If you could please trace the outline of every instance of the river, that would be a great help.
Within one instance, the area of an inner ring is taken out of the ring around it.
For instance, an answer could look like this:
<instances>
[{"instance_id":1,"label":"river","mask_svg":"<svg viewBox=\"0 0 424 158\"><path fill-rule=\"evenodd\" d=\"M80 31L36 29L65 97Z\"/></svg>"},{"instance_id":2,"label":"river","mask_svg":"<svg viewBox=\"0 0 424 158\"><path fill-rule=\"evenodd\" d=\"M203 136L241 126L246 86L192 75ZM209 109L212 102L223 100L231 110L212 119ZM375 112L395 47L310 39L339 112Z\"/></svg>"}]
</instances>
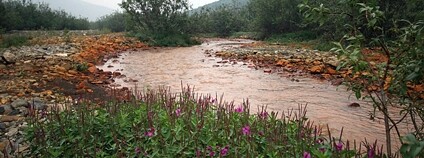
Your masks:
<instances>
[{"instance_id":1,"label":"river","mask_svg":"<svg viewBox=\"0 0 424 158\"><path fill-rule=\"evenodd\" d=\"M106 71L118 71L127 77L115 79L115 83L130 88L136 85L140 88L156 88L160 86L169 86L171 90L177 92L181 91L181 83L194 86L197 93L219 95L224 94L224 99L228 101L233 101L237 104L241 104L244 99L248 98L253 112L257 111L257 106L267 106L268 110L282 112L291 109L297 109L299 105L307 105L307 116L318 125L323 125L325 128L328 123L333 135L337 135L341 128L344 128L343 139L362 141L366 138L367 140L372 142L378 140L379 144L385 144L384 124L381 115L377 115L377 119L371 121L369 114L373 109L370 102L359 100L342 86L334 86L326 81L321 81L306 77L297 77L298 81L294 81L280 74L275 73L269 74L259 70L252 69L242 62L221 64L216 64L223 59L206 55L204 51L214 51L236 47L242 43L248 43L254 41L246 40L219 40L212 40L197 46L178 48L155 48L134 52L128 52L124 53L117 59L110 59L106 64L98 67ZM359 103L361 107L348 107L352 103ZM402 126L403 129L413 127L407 124ZM400 145L395 145L396 150ZM396 109L393 114L398 112Z\"/></svg>"}]
</instances>

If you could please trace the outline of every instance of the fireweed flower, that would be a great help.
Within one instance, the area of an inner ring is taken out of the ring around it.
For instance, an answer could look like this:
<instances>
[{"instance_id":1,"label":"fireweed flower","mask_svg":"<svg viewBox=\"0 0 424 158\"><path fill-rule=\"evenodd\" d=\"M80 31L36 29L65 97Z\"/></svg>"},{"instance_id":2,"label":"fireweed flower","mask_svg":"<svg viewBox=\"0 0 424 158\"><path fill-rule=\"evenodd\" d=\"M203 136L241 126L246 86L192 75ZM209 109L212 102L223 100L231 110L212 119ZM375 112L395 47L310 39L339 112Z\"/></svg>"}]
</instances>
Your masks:
<instances>
[{"instance_id":1,"label":"fireweed flower","mask_svg":"<svg viewBox=\"0 0 424 158\"><path fill-rule=\"evenodd\" d=\"M155 132L155 130L153 127L148 130L150 131L145 132L145 136L148 137L153 137Z\"/></svg>"},{"instance_id":2,"label":"fireweed flower","mask_svg":"<svg viewBox=\"0 0 424 158\"><path fill-rule=\"evenodd\" d=\"M225 146L227 147L222 148L220 152L221 156L226 156L228 154L229 146Z\"/></svg>"},{"instance_id":3,"label":"fireweed flower","mask_svg":"<svg viewBox=\"0 0 424 158\"><path fill-rule=\"evenodd\" d=\"M305 151L303 154L303 158L311 158L311 154L310 153Z\"/></svg>"},{"instance_id":4,"label":"fireweed flower","mask_svg":"<svg viewBox=\"0 0 424 158\"><path fill-rule=\"evenodd\" d=\"M175 113L178 118L181 114L181 108L180 110L179 108L175 110Z\"/></svg>"},{"instance_id":5,"label":"fireweed flower","mask_svg":"<svg viewBox=\"0 0 424 158\"><path fill-rule=\"evenodd\" d=\"M260 113L259 116L261 119L266 119L268 116L268 112L264 111Z\"/></svg>"},{"instance_id":6,"label":"fireweed flower","mask_svg":"<svg viewBox=\"0 0 424 158\"><path fill-rule=\"evenodd\" d=\"M141 149L138 147L136 147L135 150L136 155L139 155L141 153Z\"/></svg>"},{"instance_id":7,"label":"fireweed flower","mask_svg":"<svg viewBox=\"0 0 424 158\"><path fill-rule=\"evenodd\" d=\"M202 155L201 151L200 150L196 150L196 157L201 157Z\"/></svg>"},{"instance_id":8,"label":"fireweed flower","mask_svg":"<svg viewBox=\"0 0 424 158\"><path fill-rule=\"evenodd\" d=\"M214 157L215 156L215 152L213 151L212 150L209 154L210 157Z\"/></svg>"},{"instance_id":9,"label":"fireweed flower","mask_svg":"<svg viewBox=\"0 0 424 158\"><path fill-rule=\"evenodd\" d=\"M243 112L243 108L244 107L241 106L237 107L234 111L237 113L242 113Z\"/></svg>"},{"instance_id":10,"label":"fireweed flower","mask_svg":"<svg viewBox=\"0 0 424 158\"><path fill-rule=\"evenodd\" d=\"M373 147L372 147L370 148L369 148L367 153L368 157L369 158L374 158L375 154L375 151Z\"/></svg>"},{"instance_id":11,"label":"fireweed flower","mask_svg":"<svg viewBox=\"0 0 424 158\"><path fill-rule=\"evenodd\" d=\"M263 137L264 133L263 131L259 131L258 133L261 137L262 135Z\"/></svg>"},{"instance_id":12,"label":"fireweed flower","mask_svg":"<svg viewBox=\"0 0 424 158\"><path fill-rule=\"evenodd\" d=\"M250 126L246 125L246 126L242 128L242 131L243 135L250 135L251 131L250 133Z\"/></svg>"},{"instance_id":13,"label":"fireweed flower","mask_svg":"<svg viewBox=\"0 0 424 158\"><path fill-rule=\"evenodd\" d=\"M326 151L326 148L322 147L321 148L320 146L319 151L323 153Z\"/></svg>"},{"instance_id":14,"label":"fireweed flower","mask_svg":"<svg viewBox=\"0 0 424 158\"><path fill-rule=\"evenodd\" d=\"M212 103L214 103L218 100L215 98L211 98L210 101Z\"/></svg>"},{"instance_id":15,"label":"fireweed flower","mask_svg":"<svg viewBox=\"0 0 424 158\"><path fill-rule=\"evenodd\" d=\"M339 143L335 145L337 146L335 146L337 151L341 151L343 148L343 143L339 142Z\"/></svg>"}]
</instances>

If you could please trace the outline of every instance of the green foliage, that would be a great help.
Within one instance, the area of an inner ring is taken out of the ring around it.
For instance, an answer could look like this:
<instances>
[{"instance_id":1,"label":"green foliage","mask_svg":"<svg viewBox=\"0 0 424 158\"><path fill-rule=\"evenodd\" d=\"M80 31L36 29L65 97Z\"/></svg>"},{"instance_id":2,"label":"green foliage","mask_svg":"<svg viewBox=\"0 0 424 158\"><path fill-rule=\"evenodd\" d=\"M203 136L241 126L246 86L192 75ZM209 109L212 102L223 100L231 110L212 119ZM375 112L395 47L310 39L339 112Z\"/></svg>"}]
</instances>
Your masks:
<instances>
[{"instance_id":1,"label":"green foliage","mask_svg":"<svg viewBox=\"0 0 424 158\"><path fill-rule=\"evenodd\" d=\"M66 28L74 30L81 30L88 29L89 23L87 19L78 18L74 17L63 11L55 11L51 10L47 4L35 4L30 1L21 1L12 0L8 1L0 1L0 27L7 31L16 30L26 30L49 29L56 29L60 30Z\"/></svg>"},{"instance_id":2,"label":"green foliage","mask_svg":"<svg viewBox=\"0 0 424 158\"><path fill-rule=\"evenodd\" d=\"M248 24L247 19L245 16L246 8L241 8L233 4L234 5L215 7L212 9L205 9L199 10L191 15L190 18L191 24L190 29L192 33L213 33L220 37L230 37L233 33L241 31L247 31L246 27Z\"/></svg>"},{"instance_id":3,"label":"green foliage","mask_svg":"<svg viewBox=\"0 0 424 158\"><path fill-rule=\"evenodd\" d=\"M350 17L351 21L345 25L345 34L339 42L335 42L336 46L332 50L338 53L340 58L344 60L337 69L347 68L352 70L351 78L357 78L347 83L354 92L357 98L361 98L364 96L371 99L374 103L374 108L384 115L387 150L390 157L391 151L391 140L390 131L394 128L400 140L400 133L397 125L404 120L395 120L396 117L410 117L414 126L413 132L417 135L419 139L424 138L422 120L423 122L423 103L418 94L411 93L410 86L419 85L424 83L424 61L423 50L424 38L421 32L424 28L423 21L413 22L403 19L399 20L393 19L388 20L388 17L403 17L399 15L403 11L392 10L390 9L401 7L386 3L382 4L373 1L367 4L363 3L356 3L351 5L350 9L342 11L333 10L324 5L312 6L307 3L299 5L305 17L313 22L318 22L322 26L329 21L336 21L340 18ZM377 49L372 53L388 58L377 63L369 60L362 50L367 47L371 47ZM403 109L399 116L390 115L388 111L390 106L401 106ZM376 90L370 90L369 87L377 87ZM375 112L370 115L374 116Z\"/></svg>"},{"instance_id":4,"label":"green foliage","mask_svg":"<svg viewBox=\"0 0 424 158\"><path fill-rule=\"evenodd\" d=\"M97 108L83 102L70 106L64 111L54 111L50 113L42 112L38 115L34 114L26 131L26 140L30 141L31 155L37 157L228 157L303 157L309 154L313 157L351 157L356 155L354 151L347 149L345 144L334 139L336 138L327 139L320 134L319 129L312 126L304 116L295 117L290 115L281 120L277 118L277 113L268 113L264 108L256 115L249 114L248 103L237 106L219 103L216 99L207 96L196 98L194 93L189 90L185 90L179 94L172 94L165 91L155 92L151 91L141 95L139 100L133 100L126 103L114 103L104 104Z\"/></svg>"},{"instance_id":5,"label":"green foliage","mask_svg":"<svg viewBox=\"0 0 424 158\"><path fill-rule=\"evenodd\" d=\"M175 42L183 42L188 41L186 37L188 36L188 16L187 12L189 7L187 0L180 0L176 1L170 0L126 0L122 2L121 6L129 15L132 21L131 31L137 34L143 34L144 38L145 39L150 41L147 43L152 43L156 45L160 45L163 43L166 45L189 45L192 43L186 43L182 44L178 43L171 44L168 42L172 41L165 38L170 37L178 40ZM183 39L176 39L181 38Z\"/></svg>"},{"instance_id":6,"label":"green foliage","mask_svg":"<svg viewBox=\"0 0 424 158\"><path fill-rule=\"evenodd\" d=\"M10 35L8 36L4 36L1 38L0 39L0 48L2 48L17 47L22 46L27 44L29 40L29 38L28 36L18 35Z\"/></svg>"},{"instance_id":7,"label":"green foliage","mask_svg":"<svg viewBox=\"0 0 424 158\"><path fill-rule=\"evenodd\" d=\"M300 15L296 6L302 1L299 0L251 0L248 6L250 15L253 19L253 25L257 31L263 33L263 38L269 37L274 34L290 33L291 32L297 31L300 29L300 25L302 21L302 16Z\"/></svg>"},{"instance_id":8,"label":"green foliage","mask_svg":"<svg viewBox=\"0 0 424 158\"><path fill-rule=\"evenodd\" d=\"M297 32L287 33L285 34L273 35L268 38L264 39L267 41L272 42L282 43L295 42L300 42L314 40L318 38L318 36L316 33L309 31L301 31Z\"/></svg>"},{"instance_id":9,"label":"green foliage","mask_svg":"<svg viewBox=\"0 0 424 158\"><path fill-rule=\"evenodd\" d=\"M122 32L126 31L127 26L128 26L127 22L128 18L128 15L124 13L116 12L109 15L106 15L98 19L93 25L94 25L93 28L100 30L109 30L113 32Z\"/></svg>"},{"instance_id":10,"label":"green foliage","mask_svg":"<svg viewBox=\"0 0 424 158\"><path fill-rule=\"evenodd\" d=\"M157 46L172 47L176 47L180 46L185 47L193 45L197 45L201 43L197 40L186 34L174 34L170 35L164 34L156 34L148 36L145 35L140 33L135 33L131 32L130 31L129 36L138 38L139 40L144 42L152 46Z\"/></svg>"},{"instance_id":11,"label":"green foliage","mask_svg":"<svg viewBox=\"0 0 424 158\"><path fill-rule=\"evenodd\" d=\"M75 70L79 71L80 72L86 72L87 71L89 67L87 63L78 63L73 66Z\"/></svg>"},{"instance_id":12,"label":"green foliage","mask_svg":"<svg viewBox=\"0 0 424 158\"><path fill-rule=\"evenodd\" d=\"M403 157L405 158L409 158L424 157L424 141L421 141L417 140L415 136L411 134L409 134L404 137L403 138L404 145L401 147L400 151Z\"/></svg>"}]
</instances>

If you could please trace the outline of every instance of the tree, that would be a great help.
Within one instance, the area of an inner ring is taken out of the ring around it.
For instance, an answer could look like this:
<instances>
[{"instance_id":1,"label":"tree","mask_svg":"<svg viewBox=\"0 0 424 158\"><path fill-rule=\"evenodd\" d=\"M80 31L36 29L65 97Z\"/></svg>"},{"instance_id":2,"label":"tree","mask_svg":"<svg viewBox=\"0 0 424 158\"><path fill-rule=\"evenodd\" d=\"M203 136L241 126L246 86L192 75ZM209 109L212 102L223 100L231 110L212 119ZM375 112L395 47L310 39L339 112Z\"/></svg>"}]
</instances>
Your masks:
<instances>
[{"instance_id":1,"label":"tree","mask_svg":"<svg viewBox=\"0 0 424 158\"><path fill-rule=\"evenodd\" d=\"M122 32L126 31L127 23L127 15L124 13L116 12L109 15L106 15L98 19L94 24L96 29L107 29L113 32Z\"/></svg>"},{"instance_id":2,"label":"tree","mask_svg":"<svg viewBox=\"0 0 424 158\"><path fill-rule=\"evenodd\" d=\"M302 22L302 17L298 11L297 6L301 0L251 0L248 6L251 13L254 18L254 25L258 31L262 33L264 37L268 37L273 34L287 33L296 31L301 27L297 26Z\"/></svg>"},{"instance_id":3,"label":"tree","mask_svg":"<svg viewBox=\"0 0 424 158\"><path fill-rule=\"evenodd\" d=\"M299 5L305 17L310 20L318 23L322 26L328 21L333 21L337 19L349 17L349 21L342 29L345 33L339 42L335 42L336 47L332 50L338 53L343 62L337 69L348 69L352 71L346 79L349 86L355 93L357 98L361 98L364 93L366 98L370 98L374 104L374 111L370 114L375 117L375 111L381 112L384 117L388 157L391 157L392 151L391 145L392 139L390 134L392 130L396 131L399 139L402 143L401 134L398 128L398 124L404 122L405 118L409 118L412 122L414 128L413 137L417 137L419 142L424 140L424 126L422 123L424 120L424 94L423 90L424 86L424 31L424 21L416 21L411 22L405 19L391 19L394 17L402 17L402 11L397 11L396 9L403 6L393 6L386 3L382 4L372 1L367 4L352 1L349 4L349 9L329 7L322 4L318 6L306 3ZM421 156L424 156L422 150L424 146L413 146L414 151L408 153L406 147L401 153L406 157L416 157L421 152ZM395 107L400 107L403 109L399 116L389 113L389 109ZM369 60L375 55L381 60L377 62ZM386 13L391 18L386 18ZM411 140L410 135L407 140ZM379 5L383 5L382 9ZM404 154L411 154L408 156Z\"/></svg>"},{"instance_id":4,"label":"tree","mask_svg":"<svg viewBox=\"0 0 424 158\"><path fill-rule=\"evenodd\" d=\"M131 17L131 19L135 22L137 31L151 37L159 35L173 35L184 34L187 32L186 28L188 23L187 18L188 17L187 13L189 6L187 0L124 0L121 5Z\"/></svg>"}]
</instances>

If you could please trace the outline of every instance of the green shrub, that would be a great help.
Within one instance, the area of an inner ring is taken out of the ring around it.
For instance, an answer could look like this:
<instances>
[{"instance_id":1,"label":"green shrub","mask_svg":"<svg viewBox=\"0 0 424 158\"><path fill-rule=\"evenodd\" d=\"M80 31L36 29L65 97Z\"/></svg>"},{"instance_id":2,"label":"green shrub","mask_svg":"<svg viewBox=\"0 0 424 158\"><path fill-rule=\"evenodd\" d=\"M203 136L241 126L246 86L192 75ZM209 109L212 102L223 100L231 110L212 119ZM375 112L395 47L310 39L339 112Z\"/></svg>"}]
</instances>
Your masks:
<instances>
[{"instance_id":1,"label":"green shrub","mask_svg":"<svg viewBox=\"0 0 424 158\"><path fill-rule=\"evenodd\" d=\"M314 40L318 38L318 35L315 33L311 31L298 31L300 32L296 32L281 34L273 35L265 40L269 42L285 43L296 42L302 42Z\"/></svg>"},{"instance_id":2,"label":"green shrub","mask_svg":"<svg viewBox=\"0 0 424 158\"><path fill-rule=\"evenodd\" d=\"M76 63L78 64L74 64L74 69L80 72L86 72L87 71L89 67L87 63Z\"/></svg>"},{"instance_id":3,"label":"green shrub","mask_svg":"<svg viewBox=\"0 0 424 158\"><path fill-rule=\"evenodd\" d=\"M20 35L16 36L10 35L12 36L3 36L3 39L0 39L0 47L3 48L8 48L13 46L15 47L22 46L28 44L29 39L30 38L26 36L22 36Z\"/></svg>"},{"instance_id":4,"label":"green shrub","mask_svg":"<svg viewBox=\"0 0 424 158\"><path fill-rule=\"evenodd\" d=\"M149 36L144 35L140 34L135 34L131 36L133 36L137 37L139 40L147 43L152 46L174 47L180 46L185 47L189 46L196 45L200 44L200 42L194 39L188 35L184 34L175 34L171 35L161 34L157 34Z\"/></svg>"},{"instance_id":5,"label":"green shrub","mask_svg":"<svg viewBox=\"0 0 424 158\"><path fill-rule=\"evenodd\" d=\"M50 113L42 112L38 115L33 114L29 126L26 130L26 140L29 141L32 156L39 157L207 157L292 157L349 157L355 156L355 152L347 149L347 145L334 139L326 139L320 134L320 130L311 124L304 115L289 115L283 119L277 119L278 114L273 112L268 113L264 107L258 114L250 114L248 102L241 105L223 104L222 102L208 96L198 97L190 90L185 90L179 94L169 93L165 91L144 93L133 100L126 103L114 103L104 104L95 108L91 105L80 102L76 105L70 106L64 112L54 111ZM39 121L41 117L43 121Z\"/></svg>"}]
</instances>

